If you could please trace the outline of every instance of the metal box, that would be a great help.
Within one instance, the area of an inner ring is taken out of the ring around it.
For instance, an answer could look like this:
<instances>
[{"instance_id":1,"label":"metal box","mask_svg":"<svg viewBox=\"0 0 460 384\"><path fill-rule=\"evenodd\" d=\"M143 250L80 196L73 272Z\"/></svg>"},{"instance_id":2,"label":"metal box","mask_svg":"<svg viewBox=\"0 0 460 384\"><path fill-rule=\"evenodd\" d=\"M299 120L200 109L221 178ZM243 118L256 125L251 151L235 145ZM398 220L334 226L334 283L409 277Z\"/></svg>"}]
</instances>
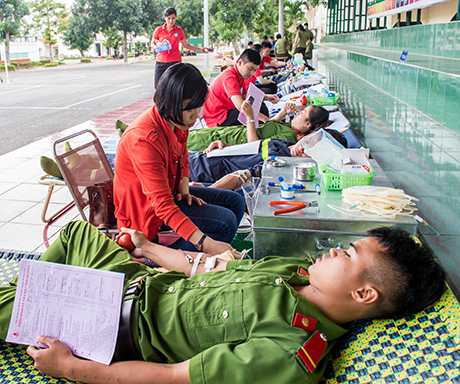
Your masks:
<instances>
[{"instance_id":1,"label":"metal box","mask_svg":"<svg viewBox=\"0 0 460 384\"><path fill-rule=\"evenodd\" d=\"M347 205L342 203L342 196L340 191L328 191L323 188L321 177L317 168L315 180L306 182L301 182L293 179L293 164L303 162L301 158L280 157L281 161L286 160L286 167L275 167L267 160L264 165L260 186L261 190L253 214L254 246L254 258L259 259L268 255L292 256L303 255L307 252L316 253L315 239L320 238L333 238L338 241L347 249L350 243L366 235L367 230L378 227L396 225L415 235L418 223L412 217L399 217L390 220L378 216L358 217L347 215L332 209L328 205L338 206L346 209ZM280 175L289 184L303 184L307 190L314 190L316 183L320 185L321 193L296 192L295 201L303 201L307 203L317 200L318 208L308 207L301 210L275 216L273 211L287 207L280 206L274 207L269 205L270 201L281 201L279 189L270 188L267 193L262 193L268 182L277 182ZM369 160L377 175L373 178L371 186L393 187L375 160ZM311 162L312 158L303 160Z\"/></svg>"}]
</instances>

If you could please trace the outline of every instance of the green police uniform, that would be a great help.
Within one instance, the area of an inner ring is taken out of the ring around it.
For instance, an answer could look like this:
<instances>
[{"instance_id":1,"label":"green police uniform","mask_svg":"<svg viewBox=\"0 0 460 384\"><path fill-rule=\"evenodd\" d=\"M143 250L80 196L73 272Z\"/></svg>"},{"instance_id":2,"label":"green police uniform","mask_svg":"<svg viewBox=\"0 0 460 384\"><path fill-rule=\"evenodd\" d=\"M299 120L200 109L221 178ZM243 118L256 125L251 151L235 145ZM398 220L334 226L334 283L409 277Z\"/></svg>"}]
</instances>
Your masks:
<instances>
[{"instance_id":1,"label":"green police uniform","mask_svg":"<svg viewBox=\"0 0 460 384\"><path fill-rule=\"evenodd\" d=\"M305 31L299 30L298 32L297 30L297 35L299 38L296 45L296 48L306 48L306 42L310 36L307 31Z\"/></svg>"},{"instance_id":2,"label":"green police uniform","mask_svg":"<svg viewBox=\"0 0 460 384\"><path fill-rule=\"evenodd\" d=\"M191 151L203 151L214 141L221 140L226 143L232 145L247 143L247 128L241 125L241 126L220 127L191 130L189 133L187 144L187 149ZM290 141L294 143L297 142L297 137L298 132L292 129L290 123L285 123L274 120L270 120L255 130L259 139L275 138Z\"/></svg>"},{"instance_id":3,"label":"green police uniform","mask_svg":"<svg viewBox=\"0 0 460 384\"><path fill-rule=\"evenodd\" d=\"M116 271L125 273L125 290L131 280L147 273L154 273L145 279L133 306L134 342L140 356L147 361L163 363L175 363L191 359L189 371L191 383L292 383L300 382L316 383L321 379L333 341L344 334L346 330L327 319L312 305L295 291L292 286L309 284L305 272L310 264L306 259L295 258L269 257L259 261L243 260L228 262L227 271L199 274L189 278L180 272L156 273L153 269L133 261L129 254L90 225L83 222L69 223L55 242L43 256L43 260ZM0 290L0 337L5 338L9 320L5 312L11 313L13 287L5 287Z\"/></svg>"}]
</instances>

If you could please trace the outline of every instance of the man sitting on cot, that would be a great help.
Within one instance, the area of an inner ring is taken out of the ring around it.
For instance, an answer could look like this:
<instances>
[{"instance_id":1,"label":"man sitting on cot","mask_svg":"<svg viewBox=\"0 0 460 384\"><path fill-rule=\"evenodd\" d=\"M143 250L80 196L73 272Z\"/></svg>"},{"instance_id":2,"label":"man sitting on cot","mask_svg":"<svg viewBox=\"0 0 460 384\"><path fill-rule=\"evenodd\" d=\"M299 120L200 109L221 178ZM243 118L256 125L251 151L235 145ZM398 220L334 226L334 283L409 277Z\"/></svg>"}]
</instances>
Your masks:
<instances>
[{"instance_id":1,"label":"man sitting on cot","mask_svg":"<svg viewBox=\"0 0 460 384\"><path fill-rule=\"evenodd\" d=\"M215 79L209 88L209 92L205 103L203 107L203 117L208 127L226 126L230 126L239 124L238 119L241 107L248 90L248 85L246 81L254 74L261 62L261 58L259 53L251 49L245 49L234 66L228 68ZM262 103L259 119L262 123L269 120L267 106ZM264 99L276 104L279 100L279 97L275 95L265 95Z\"/></svg>"},{"instance_id":2,"label":"man sitting on cot","mask_svg":"<svg viewBox=\"0 0 460 384\"><path fill-rule=\"evenodd\" d=\"M217 149L221 149L230 145L220 140L212 143L204 152L194 151L189 151L190 175L190 179L196 187L200 183L212 183L217 182L211 186L217 188L235 190L238 188L252 177L260 177L264 161L272 156L276 156L308 157L304 152L303 144L301 140L295 144L286 140L276 139L265 139L260 142L257 153L251 154L240 154L228 156L216 156L208 157L207 154L213 150ZM339 144L346 148L348 146L347 139L339 132L335 130L326 128L325 131L331 135ZM321 129L319 127L314 127L310 135Z\"/></svg>"},{"instance_id":3,"label":"man sitting on cot","mask_svg":"<svg viewBox=\"0 0 460 384\"><path fill-rule=\"evenodd\" d=\"M48 250L42 255L41 260L121 272L125 272L125 291L134 279L140 278L131 313L132 324L131 331L132 349L117 348L114 363L107 365L74 357L66 345L57 340L42 335L37 339L50 348L28 347L27 352L35 361L35 368L46 374L86 383L217 383L317 383L321 380L334 340L345 334L354 320L406 316L422 310L436 301L445 289L443 270L420 241L401 229L386 227L369 231L369 236L352 243L348 249L333 249L313 264L308 258L270 256L260 260L242 260L226 261L218 257L212 262L211 256L190 252L187 257L179 251L151 243L142 233L130 229L122 230L130 234L136 247L132 256L145 257L173 271L162 273L133 260L130 254L89 224L81 221L68 224ZM11 286L0 288L0 339L6 336L16 289L14 280Z\"/></svg>"},{"instance_id":4,"label":"man sitting on cot","mask_svg":"<svg viewBox=\"0 0 460 384\"><path fill-rule=\"evenodd\" d=\"M213 142L219 140L231 145L241 144L262 139L275 138L295 142L314 131L328 126L332 123L329 119L329 112L325 109L319 106L309 106L300 111L289 124L281 121L288 115L299 109L294 103L286 103L278 114L265 123L256 128L254 118L254 113L251 104L246 99L241 106L241 110L247 118L247 126L241 125L226 127L219 127L203 129L194 129L189 131L189 135L187 141L187 149L190 151L203 151Z\"/></svg>"}]
</instances>

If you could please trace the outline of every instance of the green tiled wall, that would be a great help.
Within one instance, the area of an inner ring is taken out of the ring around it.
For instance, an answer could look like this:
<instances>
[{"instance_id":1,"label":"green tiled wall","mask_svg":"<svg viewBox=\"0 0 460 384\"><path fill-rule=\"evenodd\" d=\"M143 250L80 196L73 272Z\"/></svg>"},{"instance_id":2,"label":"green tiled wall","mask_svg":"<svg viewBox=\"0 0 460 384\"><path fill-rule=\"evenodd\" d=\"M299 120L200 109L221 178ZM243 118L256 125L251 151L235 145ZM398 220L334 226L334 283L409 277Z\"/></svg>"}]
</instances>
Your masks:
<instances>
[{"instance_id":1,"label":"green tiled wall","mask_svg":"<svg viewBox=\"0 0 460 384\"><path fill-rule=\"evenodd\" d=\"M460 77L428 69L407 65L392 61L377 58L343 50L328 48L321 50L321 56L331 60L352 72L359 75L362 79L372 84L405 103L415 108L456 133L460 134Z\"/></svg>"},{"instance_id":2,"label":"green tiled wall","mask_svg":"<svg viewBox=\"0 0 460 384\"><path fill-rule=\"evenodd\" d=\"M406 50L413 53L443 57L460 59L460 21L447 23L422 25L374 31L368 31L345 34L325 36L322 40L325 43L341 43L349 45L356 45L395 51L399 51Z\"/></svg>"}]
</instances>

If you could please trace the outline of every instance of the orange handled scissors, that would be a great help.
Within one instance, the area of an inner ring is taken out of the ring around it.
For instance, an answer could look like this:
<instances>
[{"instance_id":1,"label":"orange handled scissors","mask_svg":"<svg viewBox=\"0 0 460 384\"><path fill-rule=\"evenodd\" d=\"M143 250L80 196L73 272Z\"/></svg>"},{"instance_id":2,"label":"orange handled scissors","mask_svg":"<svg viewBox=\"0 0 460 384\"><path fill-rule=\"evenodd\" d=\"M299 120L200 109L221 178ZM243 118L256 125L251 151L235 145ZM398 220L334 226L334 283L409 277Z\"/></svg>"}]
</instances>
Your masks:
<instances>
[{"instance_id":1,"label":"orange handled scissors","mask_svg":"<svg viewBox=\"0 0 460 384\"><path fill-rule=\"evenodd\" d=\"M307 206L304 202L298 201L270 201L269 204L270 206L277 205L290 205L294 207L279 210L275 211L274 214L275 215L291 212L302 209L307 207Z\"/></svg>"}]
</instances>

